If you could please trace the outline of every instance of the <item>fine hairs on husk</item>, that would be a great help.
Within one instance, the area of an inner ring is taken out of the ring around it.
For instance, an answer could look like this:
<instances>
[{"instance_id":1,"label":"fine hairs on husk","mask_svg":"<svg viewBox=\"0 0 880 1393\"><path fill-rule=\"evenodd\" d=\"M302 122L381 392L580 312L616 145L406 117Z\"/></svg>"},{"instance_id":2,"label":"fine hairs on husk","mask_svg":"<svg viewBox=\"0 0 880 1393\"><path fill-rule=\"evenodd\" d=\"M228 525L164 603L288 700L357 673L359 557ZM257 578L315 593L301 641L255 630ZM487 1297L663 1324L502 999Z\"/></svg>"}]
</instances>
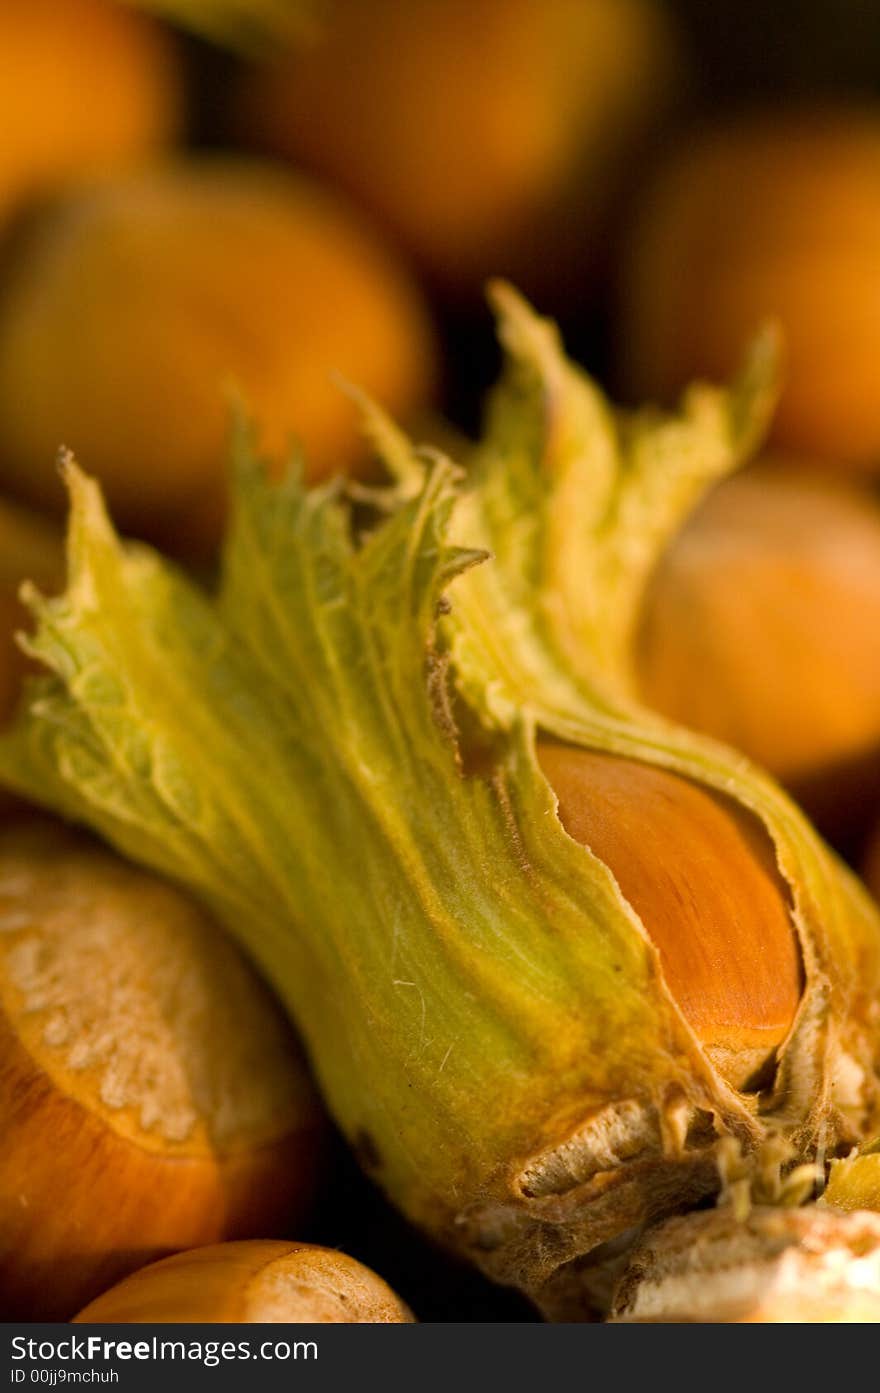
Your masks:
<instances>
[{"instance_id":1,"label":"fine hairs on husk","mask_svg":"<svg viewBox=\"0 0 880 1393\"><path fill-rule=\"evenodd\" d=\"M130 857L179 880L207 903L253 955L297 1022L331 1111L367 1168L410 1218L496 1279L519 1287L549 1310L569 1309L591 1285L584 1272L603 1244L609 1254L644 1223L694 1203L718 1189L718 1139L733 1136L747 1155L776 1133L787 1139L793 1165L852 1146L876 1124L880 926L872 902L776 786L736 753L647 713L635 698L632 641L644 588L660 551L707 486L740 463L759 440L774 398L775 346L765 335L732 388L693 387L676 415L617 413L563 353L554 331L505 286L493 290L507 362L467 477L440 456L423 457L372 407L367 417L393 478L389 489L353 498L338 481L307 490L295 462L280 483L269 483L242 428L235 439L235 506L218 594L209 597L149 548L119 542L95 484L70 463L69 587L58 600L28 594L38 624L27 650L46 666L0 746L0 774L10 786L94 828ZM729 1083L695 1035L666 982L659 952L607 865L567 834L535 751L537 737L678 776L747 815L771 850L797 937L804 986L793 1024L762 1077L744 1092ZM469 759L470 737L487 757Z\"/></svg>"}]
</instances>

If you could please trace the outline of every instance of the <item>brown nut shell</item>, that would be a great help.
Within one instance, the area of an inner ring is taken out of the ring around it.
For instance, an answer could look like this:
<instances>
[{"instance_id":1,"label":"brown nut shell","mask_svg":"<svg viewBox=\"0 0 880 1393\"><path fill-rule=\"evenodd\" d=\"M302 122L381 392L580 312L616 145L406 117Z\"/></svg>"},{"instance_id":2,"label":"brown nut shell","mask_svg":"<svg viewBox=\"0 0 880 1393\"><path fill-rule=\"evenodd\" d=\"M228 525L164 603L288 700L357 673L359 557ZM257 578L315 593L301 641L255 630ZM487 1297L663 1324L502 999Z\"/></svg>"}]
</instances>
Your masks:
<instances>
[{"instance_id":1,"label":"brown nut shell","mask_svg":"<svg viewBox=\"0 0 880 1393\"><path fill-rule=\"evenodd\" d=\"M246 71L240 100L242 128L257 143L328 176L374 213L449 293L475 297L488 275L507 274L544 302L583 289L583 278L594 276L624 172L673 99L682 62L678 41L666 9L652 0L423 0L416 6L408 0L342 0L331 9L319 40L271 65Z\"/></svg>"},{"instance_id":2,"label":"brown nut shell","mask_svg":"<svg viewBox=\"0 0 880 1393\"><path fill-rule=\"evenodd\" d=\"M569 835L586 846L611 869L626 900L638 914L647 933L659 951L666 982L681 1011L721 1073L739 1090L765 1065L788 1034L799 1003L803 979L797 943L783 884L775 868L769 839L743 809L673 773L633 761L543 741L538 748L540 764L559 799L559 816Z\"/></svg>"},{"instance_id":3,"label":"brown nut shell","mask_svg":"<svg viewBox=\"0 0 880 1393\"><path fill-rule=\"evenodd\" d=\"M769 459L725 481L705 500L658 565L646 597L637 649L639 688L647 705L680 723L733 745L784 782L838 844L860 830L872 781L880 784L880 507L864 489L828 478L806 463Z\"/></svg>"},{"instance_id":4,"label":"brown nut shell","mask_svg":"<svg viewBox=\"0 0 880 1393\"><path fill-rule=\"evenodd\" d=\"M63 1319L120 1276L159 1255L213 1240L281 1229L305 1210L313 1189L321 1116L294 1044L274 1002L218 928L180 892L55 823L33 819L0 827L0 1153L0 1305L9 1319Z\"/></svg>"},{"instance_id":5,"label":"brown nut shell","mask_svg":"<svg viewBox=\"0 0 880 1393\"><path fill-rule=\"evenodd\" d=\"M413 1315L386 1283L371 1270L342 1252L308 1244L254 1240L213 1246L178 1254L134 1273L81 1311L74 1323L208 1322L275 1323L410 1323Z\"/></svg>"},{"instance_id":6,"label":"brown nut shell","mask_svg":"<svg viewBox=\"0 0 880 1393\"><path fill-rule=\"evenodd\" d=\"M0 128L5 132L0 153L0 226L24 201L86 174L102 173L134 161L169 141L181 123L182 86L178 60L170 36L147 16L108 0L8 0L0 6Z\"/></svg>"},{"instance_id":7,"label":"brown nut shell","mask_svg":"<svg viewBox=\"0 0 880 1393\"><path fill-rule=\"evenodd\" d=\"M430 403L434 368L433 336L421 299L403 269L355 214L317 185L261 164L220 159L184 161L96 186L62 203L21 239L0 308L0 413L4 421L0 477L18 497L61 511L65 496L54 464L59 446L66 445L99 480L121 529L145 537L179 554L198 556L214 548L221 533L225 504L233 394L259 424L260 444L273 459L286 460L296 441L304 446L310 478L353 470L369 458L358 412L337 378L353 381L401 419Z\"/></svg>"},{"instance_id":8,"label":"brown nut shell","mask_svg":"<svg viewBox=\"0 0 880 1393\"><path fill-rule=\"evenodd\" d=\"M729 373L758 324L772 316L780 322L787 346L786 381L771 435L778 447L827 459L835 466L875 476L880 468L880 400L875 388L880 338L880 308L876 293L880 259L880 114L875 106L757 111L688 137L657 171L641 201L631 255L624 274L619 341L627 383L634 395L671 399L693 376L712 378Z\"/></svg>"}]
</instances>

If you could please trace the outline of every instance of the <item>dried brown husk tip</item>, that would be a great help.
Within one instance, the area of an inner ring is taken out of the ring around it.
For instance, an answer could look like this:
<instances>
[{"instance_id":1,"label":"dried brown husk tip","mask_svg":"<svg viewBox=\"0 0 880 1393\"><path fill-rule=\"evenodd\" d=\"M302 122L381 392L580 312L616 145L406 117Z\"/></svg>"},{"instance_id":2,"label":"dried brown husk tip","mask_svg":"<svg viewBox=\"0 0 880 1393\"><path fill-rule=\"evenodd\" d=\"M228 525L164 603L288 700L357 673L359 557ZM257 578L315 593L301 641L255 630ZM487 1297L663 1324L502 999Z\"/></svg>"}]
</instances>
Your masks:
<instances>
[{"instance_id":1,"label":"dried brown husk tip","mask_svg":"<svg viewBox=\"0 0 880 1393\"><path fill-rule=\"evenodd\" d=\"M626 1323L689 1322L755 1323L880 1323L880 1216L866 1212L838 1214L813 1205L802 1208L756 1206L744 1219L730 1206L674 1218L650 1231L634 1254L619 1286L611 1320Z\"/></svg>"}]
</instances>

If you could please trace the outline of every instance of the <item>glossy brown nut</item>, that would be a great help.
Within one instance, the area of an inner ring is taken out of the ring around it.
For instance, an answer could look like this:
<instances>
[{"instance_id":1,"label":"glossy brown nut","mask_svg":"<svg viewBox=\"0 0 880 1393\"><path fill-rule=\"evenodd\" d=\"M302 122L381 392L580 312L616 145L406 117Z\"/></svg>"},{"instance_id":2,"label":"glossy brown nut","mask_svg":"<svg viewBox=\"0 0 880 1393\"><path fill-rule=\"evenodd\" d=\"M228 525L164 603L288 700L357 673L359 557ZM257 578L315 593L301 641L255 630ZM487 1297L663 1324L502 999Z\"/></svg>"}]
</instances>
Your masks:
<instances>
[{"instance_id":1,"label":"glossy brown nut","mask_svg":"<svg viewBox=\"0 0 880 1393\"><path fill-rule=\"evenodd\" d=\"M304 1211L312 1195L322 1118L298 1052L275 1003L219 929L181 892L55 823L35 818L0 826L0 1269L0 1307L9 1319L64 1319L120 1276L165 1253L225 1238L282 1231Z\"/></svg>"},{"instance_id":2,"label":"glossy brown nut","mask_svg":"<svg viewBox=\"0 0 880 1393\"><path fill-rule=\"evenodd\" d=\"M610 868L625 899L636 912L659 953L666 984L684 1016L720 1072L740 1089L770 1060L792 1026L802 987L800 955L785 893L766 834L743 810L678 775L639 762L541 741L538 748L539 763L559 799L559 816L566 830Z\"/></svg>"},{"instance_id":3,"label":"glossy brown nut","mask_svg":"<svg viewBox=\"0 0 880 1393\"><path fill-rule=\"evenodd\" d=\"M296 441L304 446L310 479L355 469L369 459L359 412L337 378L348 379L401 419L430 403L435 368L432 332L421 298L404 270L355 213L317 185L264 165L230 159L185 161L100 184L62 202L20 240L0 307L0 416L3 420L0 478L13 494L61 511L66 501L54 462L60 445L66 445L100 482L119 527L186 556L201 556L217 545L224 516L234 393L258 424L260 446L275 459L286 461Z\"/></svg>"},{"instance_id":4,"label":"glossy brown nut","mask_svg":"<svg viewBox=\"0 0 880 1393\"><path fill-rule=\"evenodd\" d=\"M835 466L872 474L880 472L880 398L876 390L876 365L880 351L880 303L876 294L880 262L880 111L867 106L757 112L689 137L659 168L640 198L632 249L624 270L618 335L622 371L633 397L673 398L695 375L721 380L735 368L744 345L767 316L779 319L788 352L784 388L771 436L781 448L826 459Z\"/></svg>"},{"instance_id":5,"label":"glossy brown nut","mask_svg":"<svg viewBox=\"0 0 880 1393\"><path fill-rule=\"evenodd\" d=\"M81 1311L74 1323L208 1322L275 1323L410 1323L413 1319L411 1312L378 1275L342 1252L307 1244L256 1240L212 1246L182 1253L134 1273Z\"/></svg>"},{"instance_id":6,"label":"glossy brown nut","mask_svg":"<svg viewBox=\"0 0 880 1393\"><path fill-rule=\"evenodd\" d=\"M870 808L870 783L880 783L880 507L866 490L822 476L805 464L770 458L721 484L702 505L660 563L646 598L637 652L640 691L646 704L689 728L709 734L737 748L784 782L835 841L842 842Z\"/></svg>"},{"instance_id":7,"label":"glossy brown nut","mask_svg":"<svg viewBox=\"0 0 880 1393\"><path fill-rule=\"evenodd\" d=\"M145 15L107 0L8 0L0 6L0 126L5 134L0 149L0 225L29 198L50 192L73 178L118 168L162 146L175 134L181 122L182 80L171 37Z\"/></svg>"},{"instance_id":8,"label":"glossy brown nut","mask_svg":"<svg viewBox=\"0 0 880 1393\"><path fill-rule=\"evenodd\" d=\"M651 0L423 0L415 6L410 0L343 0L328 11L324 29L314 43L268 67L245 72L240 125L253 140L333 179L373 212L448 291L473 296L490 275L505 275L543 302L580 289L593 276L608 233L609 213L639 147L670 105L683 61L667 9Z\"/></svg>"}]
</instances>

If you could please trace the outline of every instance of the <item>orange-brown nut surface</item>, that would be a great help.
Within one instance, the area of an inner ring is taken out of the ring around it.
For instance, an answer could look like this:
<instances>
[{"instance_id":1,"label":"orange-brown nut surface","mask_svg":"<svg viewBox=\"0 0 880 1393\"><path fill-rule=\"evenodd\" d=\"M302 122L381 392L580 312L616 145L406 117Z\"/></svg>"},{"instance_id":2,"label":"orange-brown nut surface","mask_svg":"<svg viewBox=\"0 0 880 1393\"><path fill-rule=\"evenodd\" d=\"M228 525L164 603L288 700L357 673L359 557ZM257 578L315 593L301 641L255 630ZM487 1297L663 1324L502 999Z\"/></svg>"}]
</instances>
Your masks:
<instances>
[{"instance_id":1,"label":"orange-brown nut surface","mask_svg":"<svg viewBox=\"0 0 880 1393\"><path fill-rule=\"evenodd\" d=\"M281 1232L302 1213L312 1193L321 1116L299 1055L275 1003L218 928L182 893L60 825L35 818L0 825L0 1260L0 1307L7 1319L64 1319L127 1272L163 1254L226 1238Z\"/></svg>"},{"instance_id":2,"label":"orange-brown nut surface","mask_svg":"<svg viewBox=\"0 0 880 1393\"><path fill-rule=\"evenodd\" d=\"M410 1323L414 1317L386 1283L371 1270L340 1251L307 1244L256 1240L212 1246L182 1253L138 1271L93 1302L76 1317L77 1322L124 1323L158 1322L323 1323Z\"/></svg>"},{"instance_id":3,"label":"orange-brown nut surface","mask_svg":"<svg viewBox=\"0 0 880 1393\"><path fill-rule=\"evenodd\" d=\"M150 19L111 0L4 0L0 7L0 127L4 134L0 150L0 224L24 201L84 173L102 171L136 159L164 144L176 133L181 121L182 92L177 59L170 38Z\"/></svg>"},{"instance_id":4,"label":"orange-brown nut surface","mask_svg":"<svg viewBox=\"0 0 880 1393\"><path fill-rule=\"evenodd\" d=\"M331 176L372 210L448 289L477 293L487 275L511 275L523 289L542 297L579 283L601 249L610 209L637 148L669 103L681 58L667 11L650 0L400 0L340 0L326 9L324 32L316 42L271 67L251 70L241 98L243 128L258 142Z\"/></svg>"},{"instance_id":5,"label":"orange-brown nut surface","mask_svg":"<svg viewBox=\"0 0 880 1393\"><path fill-rule=\"evenodd\" d=\"M539 746L539 762L559 800L559 816L568 833L606 863L660 954L664 976L676 1003L715 1064L736 1088L745 1088L783 1042L794 1020L802 987L800 956L784 890L773 861L772 850L758 823L734 805L670 772L641 763L544 741Z\"/></svg>"},{"instance_id":6,"label":"orange-brown nut surface","mask_svg":"<svg viewBox=\"0 0 880 1393\"><path fill-rule=\"evenodd\" d=\"M703 504L663 558L648 592L638 646L639 681L645 703L683 724L732 744L784 781L834 840L844 840L848 827L871 811L870 785L880 785L880 506L867 492L796 464L782 465L769 460L721 484Z\"/></svg>"},{"instance_id":7,"label":"orange-brown nut surface","mask_svg":"<svg viewBox=\"0 0 880 1393\"><path fill-rule=\"evenodd\" d=\"M274 454L286 454L295 438L304 444L312 477L355 468L366 456L358 412L334 376L341 373L401 418L429 402L433 377L433 340L421 300L404 272L352 213L311 183L262 166L228 159L184 162L101 185L62 205L21 248L0 306L0 475L9 488L37 503L61 507L63 496L54 463L59 444L67 445L102 484L120 526L182 552L204 550L219 538L229 457L230 389L238 390L261 428L261 443Z\"/></svg>"},{"instance_id":8,"label":"orange-brown nut surface","mask_svg":"<svg viewBox=\"0 0 880 1393\"><path fill-rule=\"evenodd\" d=\"M880 351L880 302L876 293L880 263L880 112L870 108L781 111L774 108L689 137L659 168L641 202L631 256L623 278L622 313L617 334L624 375L632 392L669 398L694 376L722 377L731 372L746 341L765 317L777 316L786 337L787 356L786 382L771 434L780 447L822 457L840 467L873 473L880 471L880 398L876 390L876 365Z\"/></svg>"}]
</instances>

